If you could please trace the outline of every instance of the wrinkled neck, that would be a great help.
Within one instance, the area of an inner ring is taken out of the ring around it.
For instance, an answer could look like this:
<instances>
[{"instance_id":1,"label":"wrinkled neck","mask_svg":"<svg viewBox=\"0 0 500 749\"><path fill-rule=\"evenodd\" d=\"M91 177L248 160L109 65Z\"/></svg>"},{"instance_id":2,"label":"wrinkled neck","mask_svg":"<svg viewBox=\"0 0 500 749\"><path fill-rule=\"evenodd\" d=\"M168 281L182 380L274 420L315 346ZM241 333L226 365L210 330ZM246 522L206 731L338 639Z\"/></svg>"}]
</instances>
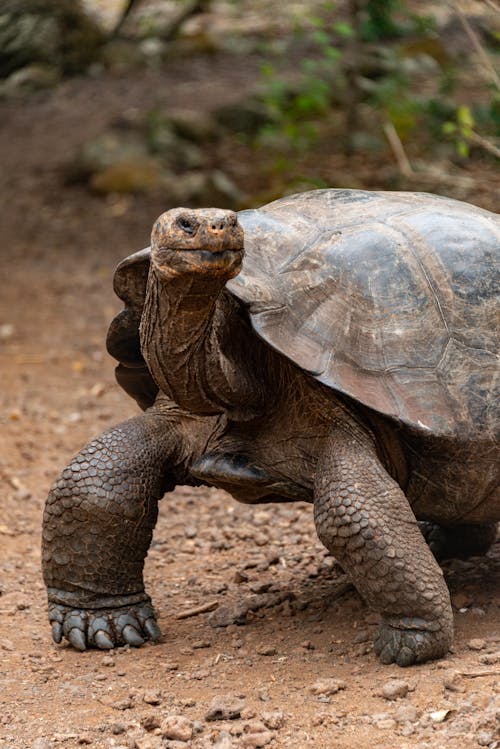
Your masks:
<instances>
[{"instance_id":1,"label":"wrinkled neck","mask_svg":"<svg viewBox=\"0 0 500 749\"><path fill-rule=\"evenodd\" d=\"M149 275L146 298L140 329L142 353L159 388L182 408L193 413L204 415L226 412L232 418L252 418L262 397L242 360L245 350L242 341L251 334L237 312L237 304L224 289L225 281L217 278L179 277L165 279L152 267Z\"/></svg>"}]
</instances>

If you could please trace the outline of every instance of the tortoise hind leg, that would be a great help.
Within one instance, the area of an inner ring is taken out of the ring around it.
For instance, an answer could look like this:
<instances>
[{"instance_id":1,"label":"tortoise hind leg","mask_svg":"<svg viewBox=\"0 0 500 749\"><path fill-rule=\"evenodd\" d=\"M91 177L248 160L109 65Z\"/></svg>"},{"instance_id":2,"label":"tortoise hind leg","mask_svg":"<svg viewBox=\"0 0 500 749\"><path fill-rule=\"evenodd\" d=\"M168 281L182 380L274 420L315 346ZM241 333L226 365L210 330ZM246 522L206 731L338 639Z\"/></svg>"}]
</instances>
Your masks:
<instances>
[{"instance_id":1,"label":"tortoise hind leg","mask_svg":"<svg viewBox=\"0 0 500 749\"><path fill-rule=\"evenodd\" d=\"M472 556L480 556L485 555L496 539L497 533L497 523L451 525L447 526L441 525L427 521L419 522L419 527L433 554L439 560L454 558L465 559Z\"/></svg>"},{"instance_id":2,"label":"tortoise hind leg","mask_svg":"<svg viewBox=\"0 0 500 749\"><path fill-rule=\"evenodd\" d=\"M151 601L144 589L143 568L157 516L158 499L175 486L175 471L181 460L181 436L175 422L152 410L108 430L85 446L63 471L50 490L44 513L42 559L44 579L48 589L49 615L54 640L59 643L64 636L78 650L94 647L106 649L125 643L139 647L146 639L157 639L160 635Z\"/></svg>"}]
</instances>

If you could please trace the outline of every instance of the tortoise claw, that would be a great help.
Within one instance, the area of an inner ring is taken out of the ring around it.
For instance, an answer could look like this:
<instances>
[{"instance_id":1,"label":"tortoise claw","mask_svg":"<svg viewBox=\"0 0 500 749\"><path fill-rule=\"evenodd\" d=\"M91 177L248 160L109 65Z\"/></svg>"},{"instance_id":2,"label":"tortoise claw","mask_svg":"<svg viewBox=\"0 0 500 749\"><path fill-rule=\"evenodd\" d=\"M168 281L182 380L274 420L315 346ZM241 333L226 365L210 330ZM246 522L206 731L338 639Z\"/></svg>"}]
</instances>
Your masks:
<instances>
[{"instance_id":1,"label":"tortoise claw","mask_svg":"<svg viewBox=\"0 0 500 749\"><path fill-rule=\"evenodd\" d=\"M51 630L52 636L53 641L57 644L61 642L63 634L62 628L62 624L58 622L54 622L53 621Z\"/></svg>"},{"instance_id":2,"label":"tortoise claw","mask_svg":"<svg viewBox=\"0 0 500 749\"><path fill-rule=\"evenodd\" d=\"M130 624L127 624L122 631L122 636L126 643L134 647L140 647L145 641L143 637L141 637L136 628Z\"/></svg>"},{"instance_id":3,"label":"tortoise claw","mask_svg":"<svg viewBox=\"0 0 500 749\"><path fill-rule=\"evenodd\" d=\"M103 650L114 649L114 644L112 640L109 635L105 631L99 630L94 636L94 642L97 647L98 648Z\"/></svg>"},{"instance_id":4,"label":"tortoise claw","mask_svg":"<svg viewBox=\"0 0 500 749\"><path fill-rule=\"evenodd\" d=\"M66 636L71 645L76 649L80 651L86 650L86 643L85 636L82 630L73 627Z\"/></svg>"},{"instance_id":5,"label":"tortoise claw","mask_svg":"<svg viewBox=\"0 0 500 749\"><path fill-rule=\"evenodd\" d=\"M161 637L161 632L154 618L150 618L145 621L143 628L148 636L152 641L158 641Z\"/></svg>"}]
</instances>

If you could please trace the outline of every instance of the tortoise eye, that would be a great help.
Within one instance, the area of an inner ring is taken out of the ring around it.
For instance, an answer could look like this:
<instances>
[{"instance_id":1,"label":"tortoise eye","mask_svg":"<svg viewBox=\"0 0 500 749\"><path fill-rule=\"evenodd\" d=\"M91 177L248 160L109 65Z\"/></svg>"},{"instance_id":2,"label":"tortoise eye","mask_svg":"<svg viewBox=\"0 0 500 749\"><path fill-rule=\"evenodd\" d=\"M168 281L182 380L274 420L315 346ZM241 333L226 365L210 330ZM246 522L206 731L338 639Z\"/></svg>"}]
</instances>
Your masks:
<instances>
[{"instance_id":1,"label":"tortoise eye","mask_svg":"<svg viewBox=\"0 0 500 749\"><path fill-rule=\"evenodd\" d=\"M179 217L177 221L179 227L186 233L192 235L194 232L194 227L193 225L187 218L183 217Z\"/></svg>"}]
</instances>

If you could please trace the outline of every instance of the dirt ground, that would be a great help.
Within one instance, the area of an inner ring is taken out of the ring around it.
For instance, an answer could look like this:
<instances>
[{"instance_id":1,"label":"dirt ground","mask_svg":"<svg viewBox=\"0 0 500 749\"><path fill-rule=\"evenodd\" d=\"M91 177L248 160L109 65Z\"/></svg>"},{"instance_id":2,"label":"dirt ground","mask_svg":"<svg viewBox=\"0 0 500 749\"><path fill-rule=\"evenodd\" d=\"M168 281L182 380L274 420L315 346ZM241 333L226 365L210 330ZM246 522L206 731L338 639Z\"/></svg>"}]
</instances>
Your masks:
<instances>
[{"instance_id":1,"label":"dirt ground","mask_svg":"<svg viewBox=\"0 0 500 749\"><path fill-rule=\"evenodd\" d=\"M500 543L485 558L445 564L454 606L456 634L452 651L444 660L408 669L379 665L370 645L377 620L347 583L345 576L317 541L308 505L246 507L218 490L182 489L164 498L146 570L147 584L158 612L163 641L137 650L122 648L109 654L93 651L82 654L52 643L46 619L46 598L39 567L41 516L47 489L59 471L88 438L136 412L136 407L114 383L113 363L103 349L107 324L120 305L111 292L112 267L125 255L146 245L152 221L165 207L159 198L95 198L82 188L64 186L60 171L79 143L97 132L126 106L147 107L161 89L181 107L231 101L254 75L252 59L242 68L223 60L173 63L168 70L128 76L70 81L51 95L2 103L0 144L2 223L0 326L1 389L0 394L0 747L4 749L70 749L78 746L153 749L157 747L281 747L331 749L421 749L499 747L500 601L498 590ZM216 612L178 616L209 603ZM211 626L213 613L230 623L226 627Z\"/></svg>"}]
</instances>

